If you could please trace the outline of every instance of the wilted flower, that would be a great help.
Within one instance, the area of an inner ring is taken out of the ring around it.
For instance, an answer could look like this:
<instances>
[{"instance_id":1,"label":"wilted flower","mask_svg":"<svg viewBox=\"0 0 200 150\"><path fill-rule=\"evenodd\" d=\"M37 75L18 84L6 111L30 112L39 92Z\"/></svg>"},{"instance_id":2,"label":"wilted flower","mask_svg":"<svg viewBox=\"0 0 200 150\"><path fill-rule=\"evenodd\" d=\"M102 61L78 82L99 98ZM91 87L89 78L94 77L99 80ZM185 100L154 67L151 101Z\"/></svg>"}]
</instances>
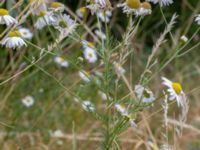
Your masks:
<instances>
[{"instance_id":1,"label":"wilted flower","mask_svg":"<svg viewBox=\"0 0 200 150\"><path fill-rule=\"evenodd\" d=\"M38 14L38 18L34 26L38 29L39 29L39 30L43 28L44 26L53 24L55 21L54 17L53 17L51 12L45 11L44 10L40 11L40 13Z\"/></svg>"},{"instance_id":2,"label":"wilted flower","mask_svg":"<svg viewBox=\"0 0 200 150\"><path fill-rule=\"evenodd\" d=\"M9 15L9 11L5 9L1 8L0 9L0 24L6 24L8 26L12 24L16 24L17 22L17 20L13 18L13 17Z\"/></svg>"},{"instance_id":3,"label":"wilted flower","mask_svg":"<svg viewBox=\"0 0 200 150\"><path fill-rule=\"evenodd\" d=\"M106 11L97 11L96 14L97 16L101 21L106 23L110 22L110 19L112 15L112 12L108 10Z\"/></svg>"},{"instance_id":4,"label":"wilted flower","mask_svg":"<svg viewBox=\"0 0 200 150\"><path fill-rule=\"evenodd\" d=\"M77 11L76 9L76 14L81 18L82 18L86 15L87 11L87 8L86 7L83 7L79 8Z\"/></svg>"},{"instance_id":5,"label":"wilted flower","mask_svg":"<svg viewBox=\"0 0 200 150\"><path fill-rule=\"evenodd\" d=\"M198 14L195 19L195 20L199 26L200 24L200 14Z\"/></svg>"},{"instance_id":6,"label":"wilted flower","mask_svg":"<svg viewBox=\"0 0 200 150\"><path fill-rule=\"evenodd\" d=\"M29 29L25 28L20 28L19 30L20 34L21 32L22 38L30 40L31 38L32 40L33 35Z\"/></svg>"},{"instance_id":7,"label":"wilted flower","mask_svg":"<svg viewBox=\"0 0 200 150\"><path fill-rule=\"evenodd\" d=\"M60 57L56 57L54 58L54 62L55 62L62 67L66 67L65 68L69 66L69 64L64 58Z\"/></svg>"},{"instance_id":8,"label":"wilted flower","mask_svg":"<svg viewBox=\"0 0 200 150\"><path fill-rule=\"evenodd\" d=\"M89 80L90 74L88 72L81 70L83 71L79 71L79 76L86 82L90 82L90 78Z\"/></svg>"},{"instance_id":9,"label":"wilted flower","mask_svg":"<svg viewBox=\"0 0 200 150\"><path fill-rule=\"evenodd\" d=\"M153 2L155 4L159 3L161 7L166 6L168 6L173 3L173 0L148 0L146 1Z\"/></svg>"},{"instance_id":10,"label":"wilted flower","mask_svg":"<svg viewBox=\"0 0 200 150\"><path fill-rule=\"evenodd\" d=\"M141 3L140 0L127 0L127 1L123 3L118 5L118 7L122 7L124 13L128 14L132 14L132 13L137 16L143 16L151 14L152 10L151 5L150 3L146 2Z\"/></svg>"},{"instance_id":11,"label":"wilted flower","mask_svg":"<svg viewBox=\"0 0 200 150\"><path fill-rule=\"evenodd\" d=\"M22 103L27 107L29 108L30 107L34 104L34 98L31 96L26 96L26 97L22 99Z\"/></svg>"},{"instance_id":12,"label":"wilted flower","mask_svg":"<svg viewBox=\"0 0 200 150\"><path fill-rule=\"evenodd\" d=\"M145 103L150 103L154 101L155 99L153 92L146 88L141 85L136 85L135 88L135 92L138 99Z\"/></svg>"},{"instance_id":13,"label":"wilted flower","mask_svg":"<svg viewBox=\"0 0 200 150\"><path fill-rule=\"evenodd\" d=\"M22 38L22 34L18 31L17 30L15 31L11 31L8 35L8 37L5 37L1 42L1 44L6 46L8 48L15 48L13 49L17 48L21 48L22 46L26 46L26 44Z\"/></svg>"},{"instance_id":14,"label":"wilted flower","mask_svg":"<svg viewBox=\"0 0 200 150\"><path fill-rule=\"evenodd\" d=\"M85 101L83 101L82 104L83 109L90 112L93 112L95 109L94 105L89 101L87 100Z\"/></svg>"},{"instance_id":15,"label":"wilted flower","mask_svg":"<svg viewBox=\"0 0 200 150\"><path fill-rule=\"evenodd\" d=\"M163 82L162 83L169 88L168 89L167 91L169 92L169 100L175 100L177 101L177 105L179 106L183 106L183 104L185 101L185 93L183 92L181 84L176 82L173 82L164 77L162 77Z\"/></svg>"}]
</instances>

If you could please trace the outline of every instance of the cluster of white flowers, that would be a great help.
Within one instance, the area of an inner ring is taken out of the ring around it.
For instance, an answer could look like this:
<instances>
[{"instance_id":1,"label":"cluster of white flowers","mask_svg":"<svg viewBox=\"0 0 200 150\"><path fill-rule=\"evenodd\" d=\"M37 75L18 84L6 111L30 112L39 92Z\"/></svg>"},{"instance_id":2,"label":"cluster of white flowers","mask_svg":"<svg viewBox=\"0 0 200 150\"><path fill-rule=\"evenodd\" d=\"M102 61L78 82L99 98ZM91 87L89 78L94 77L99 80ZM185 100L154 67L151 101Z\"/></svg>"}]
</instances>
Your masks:
<instances>
[{"instance_id":1,"label":"cluster of white flowers","mask_svg":"<svg viewBox=\"0 0 200 150\"><path fill-rule=\"evenodd\" d=\"M143 16L151 14L152 11L151 4L147 2L142 2L141 4L140 0L127 0L127 1L121 4L118 4L118 7L122 7L124 13L128 14L132 14L132 13L136 16Z\"/></svg>"}]
</instances>

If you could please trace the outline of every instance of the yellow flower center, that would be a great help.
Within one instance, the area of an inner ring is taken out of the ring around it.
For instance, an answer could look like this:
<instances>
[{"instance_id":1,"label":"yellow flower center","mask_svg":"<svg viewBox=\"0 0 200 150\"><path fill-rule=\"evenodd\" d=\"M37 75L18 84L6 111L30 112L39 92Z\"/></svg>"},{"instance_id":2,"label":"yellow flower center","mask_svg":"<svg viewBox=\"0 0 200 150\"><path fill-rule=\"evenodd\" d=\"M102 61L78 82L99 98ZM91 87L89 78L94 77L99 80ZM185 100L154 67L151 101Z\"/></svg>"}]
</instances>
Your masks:
<instances>
[{"instance_id":1,"label":"yellow flower center","mask_svg":"<svg viewBox=\"0 0 200 150\"><path fill-rule=\"evenodd\" d=\"M87 47L93 48L94 47L94 43L90 42L89 41L87 45L89 46Z\"/></svg>"},{"instance_id":2,"label":"yellow flower center","mask_svg":"<svg viewBox=\"0 0 200 150\"><path fill-rule=\"evenodd\" d=\"M83 14L85 14L87 10L87 8L83 7L82 7L78 10Z\"/></svg>"},{"instance_id":3,"label":"yellow flower center","mask_svg":"<svg viewBox=\"0 0 200 150\"><path fill-rule=\"evenodd\" d=\"M178 82L173 82L172 85L173 88L176 93L176 94L180 94L182 92L182 88L181 84L177 83Z\"/></svg>"},{"instance_id":4,"label":"yellow flower center","mask_svg":"<svg viewBox=\"0 0 200 150\"><path fill-rule=\"evenodd\" d=\"M148 2L144 2L141 4L141 8L142 7L146 9L152 9L151 4Z\"/></svg>"},{"instance_id":5,"label":"yellow flower center","mask_svg":"<svg viewBox=\"0 0 200 150\"><path fill-rule=\"evenodd\" d=\"M64 63L63 62L66 60L64 58L60 57L60 62Z\"/></svg>"},{"instance_id":6,"label":"yellow flower center","mask_svg":"<svg viewBox=\"0 0 200 150\"><path fill-rule=\"evenodd\" d=\"M52 2L50 7L55 9L63 6L63 4L58 2Z\"/></svg>"},{"instance_id":7,"label":"yellow flower center","mask_svg":"<svg viewBox=\"0 0 200 150\"><path fill-rule=\"evenodd\" d=\"M145 98L150 98L150 93L146 90L145 89L143 93Z\"/></svg>"},{"instance_id":8,"label":"yellow flower center","mask_svg":"<svg viewBox=\"0 0 200 150\"><path fill-rule=\"evenodd\" d=\"M44 17L46 15L46 11L45 10L41 10L43 11L40 11L38 16L40 17Z\"/></svg>"},{"instance_id":9,"label":"yellow flower center","mask_svg":"<svg viewBox=\"0 0 200 150\"><path fill-rule=\"evenodd\" d=\"M63 20L62 19L59 23L59 26L63 28L67 28L68 27L67 23Z\"/></svg>"},{"instance_id":10,"label":"yellow flower center","mask_svg":"<svg viewBox=\"0 0 200 150\"><path fill-rule=\"evenodd\" d=\"M9 37L21 37L21 33L18 31L12 31L9 33Z\"/></svg>"},{"instance_id":11,"label":"yellow flower center","mask_svg":"<svg viewBox=\"0 0 200 150\"><path fill-rule=\"evenodd\" d=\"M126 0L127 5L131 8L134 9L135 9L139 8L141 4L140 1L141 0Z\"/></svg>"},{"instance_id":12,"label":"yellow flower center","mask_svg":"<svg viewBox=\"0 0 200 150\"><path fill-rule=\"evenodd\" d=\"M8 15L9 14L8 10L1 8L0 9L0 16Z\"/></svg>"}]
</instances>

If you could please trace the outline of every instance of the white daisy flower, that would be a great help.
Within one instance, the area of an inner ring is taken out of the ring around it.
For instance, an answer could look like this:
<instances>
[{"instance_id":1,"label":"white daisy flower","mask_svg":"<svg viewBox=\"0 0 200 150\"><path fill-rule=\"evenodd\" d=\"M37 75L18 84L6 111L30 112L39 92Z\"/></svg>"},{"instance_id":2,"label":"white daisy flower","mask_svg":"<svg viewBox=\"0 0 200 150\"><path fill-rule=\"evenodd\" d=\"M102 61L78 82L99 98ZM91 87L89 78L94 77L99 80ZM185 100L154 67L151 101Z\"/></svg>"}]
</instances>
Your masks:
<instances>
[{"instance_id":1,"label":"white daisy flower","mask_svg":"<svg viewBox=\"0 0 200 150\"><path fill-rule=\"evenodd\" d=\"M86 100L82 102L82 105L83 109L89 112L94 112L95 111L95 107L94 106L89 100Z\"/></svg>"},{"instance_id":2,"label":"white daisy flower","mask_svg":"<svg viewBox=\"0 0 200 150\"><path fill-rule=\"evenodd\" d=\"M86 15L87 11L87 8L86 7L83 7L79 8L77 11L76 9L76 14L81 18L82 18Z\"/></svg>"},{"instance_id":3,"label":"white daisy flower","mask_svg":"<svg viewBox=\"0 0 200 150\"><path fill-rule=\"evenodd\" d=\"M126 108L124 108L126 107L120 104L115 104L115 107L118 112L123 116L128 116L128 112Z\"/></svg>"},{"instance_id":4,"label":"white daisy flower","mask_svg":"<svg viewBox=\"0 0 200 150\"><path fill-rule=\"evenodd\" d=\"M36 2L32 3L34 2L30 2L33 4L33 10L30 12L34 15L39 15L41 11L47 11L47 6L45 1L43 1L39 2L38 3Z\"/></svg>"},{"instance_id":5,"label":"white daisy flower","mask_svg":"<svg viewBox=\"0 0 200 150\"><path fill-rule=\"evenodd\" d=\"M21 48L22 46L26 46L26 44L24 40L23 41L22 36L20 32L18 31L11 31L8 35L8 37L5 37L1 42L1 44L6 46L8 48L13 48L13 49L17 48Z\"/></svg>"},{"instance_id":6,"label":"white daisy flower","mask_svg":"<svg viewBox=\"0 0 200 150\"><path fill-rule=\"evenodd\" d=\"M22 99L22 103L28 108L32 106L34 103L34 98L33 97L28 95L29 96L27 96Z\"/></svg>"},{"instance_id":7,"label":"white daisy flower","mask_svg":"<svg viewBox=\"0 0 200 150\"><path fill-rule=\"evenodd\" d=\"M200 14L198 14L195 19L195 20L199 26L200 24Z\"/></svg>"},{"instance_id":8,"label":"white daisy flower","mask_svg":"<svg viewBox=\"0 0 200 150\"><path fill-rule=\"evenodd\" d=\"M20 28L19 30L20 34L21 32L22 38L30 40L31 38L32 40L33 35L29 29L25 28Z\"/></svg>"},{"instance_id":9,"label":"white daisy flower","mask_svg":"<svg viewBox=\"0 0 200 150\"><path fill-rule=\"evenodd\" d=\"M96 31L95 29L95 34L101 39L105 40L106 38L106 37L105 33L104 33L98 29Z\"/></svg>"},{"instance_id":10,"label":"white daisy flower","mask_svg":"<svg viewBox=\"0 0 200 150\"><path fill-rule=\"evenodd\" d=\"M81 78L82 79L86 82L90 82L90 77L89 79L90 75L89 72L83 71L84 70L80 71L79 70L79 75Z\"/></svg>"},{"instance_id":11,"label":"white daisy flower","mask_svg":"<svg viewBox=\"0 0 200 150\"><path fill-rule=\"evenodd\" d=\"M83 48L84 50L83 54L85 59L90 63L95 63L96 62L98 58L97 57L96 51L93 43L91 42L86 41L82 41Z\"/></svg>"},{"instance_id":12,"label":"white daisy flower","mask_svg":"<svg viewBox=\"0 0 200 150\"><path fill-rule=\"evenodd\" d=\"M9 11L5 9L1 8L0 9L0 24L6 24L8 26L13 24L17 24L17 20L13 18L13 17L9 15Z\"/></svg>"},{"instance_id":13,"label":"white daisy flower","mask_svg":"<svg viewBox=\"0 0 200 150\"><path fill-rule=\"evenodd\" d=\"M135 115L131 114L129 114L127 109L125 108L126 107L120 104L115 104L115 107L118 112L123 116L127 117L129 120L131 126L133 127L137 127L136 123L135 122Z\"/></svg>"},{"instance_id":14,"label":"white daisy flower","mask_svg":"<svg viewBox=\"0 0 200 150\"><path fill-rule=\"evenodd\" d=\"M127 0L126 2L118 5L118 7L122 7L124 13L128 14L132 14L132 13L136 16L143 16L151 14L152 10L151 5L150 3L146 2L141 3L140 0Z\"/></svg>"},{"instance_id":15,"label":"white daisy flower","mask_svg":"<svg viewBox=\"0 0 200 150\"><path fill-rule=\"evenodd\" d=\"M68 60L67 62L64 58L60 57L55 57L54 60L55 64L56 63L62 67L67 68L69 65Z\"/></svg>"},{"instance_id":16,"label":"white daisy flower","mask_svg":"<svg viewBox=\"0 0 200 150\"><path fill-rule=\"evenodd\" d=\"M188 42L188 38L184 35L182 36L181 36L180 40L184 43Z\"/></svg>"},{"instance_id":17,"label":"white daisy flower","mask_svg":"<svg viewBox=\"0 0 200 150\"><path fill-rule=\"evenodd\" d=\"M72 19L71 19L69 15L64 14L64 15L57 16L56 19L56 20L53 25L54 25L55 28L59 30L61 34L65 34L63 35L69 34L73 32L77 26L77 23Z\"/></svg>"},{"instance_id":18,"label":"white daisy flower","mask_svg":"<svg viewBox=\"0 0 200 150\"><path fill-rule=\"evenodd\" d=\"M117 74L119 76L123 75L126 71L119 63L115 62L113 63L114 65L114 67Z\"/></svg>"},{"instance_id":19,"label":"white daisy flower","mask_svg":"<svg viewBox=\"0 0 200 150\"><path fill-rule=\"evenodd\" d=\"M83 53L84 54L84 58L90 63L95 63L97 60L97 55L95 50L91 48L86 48Z\"/></svg>"},{"instance_id":20,"label":"white daisy flower","mask_svg":"<svg viewBox=\"0 0 200 150\"><path fill-rule=\"evenodd\" d=\"M86 8L90 9L92 14L93 14L98 11L105 11L107 9L111 9L111 4L109 0L91 0L89 5L86 6Z\"/></svg>"},{"instance_id":21,"label":"white daisy flower","mask_svg":"<svg viewBox=\"0 0 200 150\"><path fill-rule=\"evenodd\" d=\"M173 3L173 0L148 0L146 1L153 2L155 4L159 3L161 7L166 6L168 6Z\"/></svg>"},{"instance_id":22,"label":"white daisy flower","mask_svg":"<svg viewBox=\"0 0 200 150\"><path fill-rule=\"evenodd\" d=\"M97 11L96 16L97 14L97 16L101 21L106 23L110 22L110 19L112 15L112 11L106 10L108 11Z\"/></svg>"},{"instance_id":23,"label":"white daisy flower","mask_svg":"<svg viewBox=\"0 0 200 150\"><path fill-rule=\"evenodd\" d=\"M63 12L65 8L64 4L63 4L59 2L52 2L50 5L50 9L56 12L59 12L57 11L62 12Z\"/></svg>"},{"instance_id":24,"label":"white daisy flower","mask_svg":"<svg viewBox=\"0 0 200 150\"><path fill-rule=\"evenodd\" d=\"M55 18L53 17L51 12L48 12L44 10L42 10L38 15L39 18L37 20L34 26L38 29L40 30L47 25L50 25L54 23L55 22Z\"/></svg>"},{"instance_id":25,"label":"white daisy flower","mask_svg":"<svg viewBox=\"0 0 200 150\"><path fill-rule=\"evenodd\" d=\"M52 137L60 138L64 137L64 133L59 129L56 130L52 133L51 134Z\"/></svg>"},{"instance_id":26,"label":"white daisy flower","mask_svg":"<svg viewBox=\"0 0 200 150\"><path fill-rule=\"evenodd\" d=\"M169 100L176 100L177 102L178 107L181 106L183 106L183 104L185 101L185 93L183 92L181 84L176 82L173 82L164 77L160 78L163 80L162 84L168 87L168 90L167 90L169 93Z\"/></svg>"},{"instance_id":27,"label":"white daisy flower","mask_svg":"<svg viewBox=\"0 0 200 150\"><path fill-rule=\"evenodd\" d=\"M155 99L153 92L146 88L141 85L136 85L135 88L135 92L138 99L145 103L150 103L154 101Z\"/></svg>"},{"instance_id":28,"label":"white daisy flower","mask_svg":"<svg viewBox=\"0 0 200 150\"><path fill-rule=\"evenodd\" d=\"M150 140L147 142L147 145L153 149L154 150L159 150L159 149L158 145Z\"/></svg>"}]
</instances>

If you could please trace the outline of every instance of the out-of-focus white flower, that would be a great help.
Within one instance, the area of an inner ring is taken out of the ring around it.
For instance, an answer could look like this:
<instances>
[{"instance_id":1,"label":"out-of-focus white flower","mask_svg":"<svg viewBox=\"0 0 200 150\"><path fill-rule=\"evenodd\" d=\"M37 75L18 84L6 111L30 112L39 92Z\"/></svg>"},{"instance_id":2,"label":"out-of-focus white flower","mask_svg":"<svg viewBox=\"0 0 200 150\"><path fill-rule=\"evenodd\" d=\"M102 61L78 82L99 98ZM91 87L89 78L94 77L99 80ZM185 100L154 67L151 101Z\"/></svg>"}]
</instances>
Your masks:
<instances>
[{"instance_id":1,"label":"out-of-focus white flower","mask_svg":"<svg viewBox=\"0 0 200 150\"><path fill-rule=\"evenodd\" d=\"M98 11L104 11L110 9L111 9L111 4L109 0L91 0L89 5L85 6L89 9L90 9L92 14L93 14Z\"/></svg>"},{"instance_id":2,"label":"out-of-focus white flower","mask_svg":"<svg viewBox=\"0 0 200 150\"><path fill-rule=\"evenodd\" d=\"M50 9L56 12L59 11L59 12L63 12L65 8L64 4L63 4L59 2L52 2L50 5Z\"/></svg>"},{"instance_id":3,"label":"out-of-focus white flower","mask_svg":"<svg viewBox=\"0 0 200 150\"><path fill-rule=\"evenodd\" d=\"M60 31L60 33L64 35L69 34L73 32L77 26L77 23L72 19L71 19L69 15L63 14L65 15L60 15L56 17L56 20L53 25L54 25L54 27Z\"/></svg>"},{"instance_id":4,"label":"out-of-focus white flower","mask_svg":"<svg viewBox=\"0 0 200 150\"><path fill-rule=\"evenodd\" d=\"M106 35L101 31L98 29L96 29L95 32L96 35L101 39L105 40L106 39Z\"/></svg>"},{"instance_id":5,"label":"out-of-focus white flower","mask_svg":"<svg viewBox=\"0 0 200 150\"><path fill-rule=\"evenodd\" d=\"M68 60L67 62L64 58L60 57L55 57L54 59L54 63L55 62L62 67L66 67L65 68L69 66Z\"/></svg>"},{"instance_id":6,"label":"out-of-focus white flower","mask_svg":"<svg viewBox=\"0 0 200 150\"><path fill-rule=\"evenodd\" d=\"M26 44L22 38L22 36L20 32L18 31L11 31L8 35L8 37L5 37L1 42L1 44L6 46L8 48L13 48L13 49L17 48L21 48L22 46L26 46Z\"/></svg>"},{"instance_id":7,"label":"out-of-focus white flower","mask_svg":"<svg viewBox=\"0 0 200 150\"><path fill-rule=\"evenodd\" d=\"M173 0L148 0L146 1L153 2L155 4L159 3L161 7L166 6L168 6L173 3Z\"/></svg>"},{"instance_id":8,"label":"out-of-focus white flower","mask_svg":"<svg viewBox=\"0 0 200 150\"><path fill-rule=\"evenodd\" d=\"M86 100L82 102L82 105L83 109L89 112L94 112L95 108L93 104L88 100Z\"/></svg>"},{"instance_id":9,"label":"out-of-focus white flower","mask_svg":"<svg viewBox=\"0 0 200 150\"><path fill-rule=\"evenodd\" d=\"M159 150L159 149L158 145L150 140L147 142L147 145L154 150Z\"/></svg>"},{"instance_id":10,"label":"out-of-focus white flower","mask_svg":"<svg viewBox=\"0 0 200 150\"><path fill-rule=\"evenodd\" d=\"M30 40L31 38L32 40L33 35L29 29L25 28L20 28L19 30L20 34L21 32L22 38Z\"/></svg>"},{"instance_id":11,"label":"out-of-focus white flower","mask_svg":"<svg viewBox=\"0 0 200 150\"><path fill-rule=\"evenodd\" d=\"M5 9L1 8L0 9L0 24L6 24L8 26L13 24L17 24L17 20L13 18L13 17L9 15L9 11Z\"/></svg>"},{"instance_id":12,"label":"out-of-focus white flower","mask_svg":"<svg viewBox=\"0 0 200 150\"><path fill-rule=\"evenodd\" d=\"M82 18L86 15L87 11L87 8L86 7L82 7L76 10L76 14L81 18Z\"/></svg>"},{"instance_id":13,"label":"out-of-focus white flower","mask_svg":"<svg viewBox=\"0 0 200 150\"><path fill-rule=\"evenodd\" d=\"M31 13L34 15L39 15L41 11L47 11L47 8L46 1L43 1L37 2L37 0L33 1L35 2L31 2L32 6L33 11L32 9Z\"/></svg>"},{"instance_id":14,"label":"out-of-focus white flower","mask_svg":"<svg viewBox=\"0 0 200 150\"><path fill-rule=\"evenodd\" d=\"M176 100L177 102L178 107L181 107L179 106L183 107L186 97L184 92L183 92L181 84L176 82L173 82L164 77L161 78L163 82L161 83L169 88L167 90L169 93L169 100Z\"/></svg>"},{"instance_id":15,"label":"out-of-focus white flower","mask_svg":"<svg viewBox=\"0 0 200 150\"><path fill-rule=\"evenodd\" d=\"M34 98L31 96L27 96L22 99L22 103L27 107L29 108L30 107L34 104Z\"/></svg>"},{"instance_id":16,"label":"out-of-focus white flower","mask_svg":"<svg viewBox=\"0 0 200 150\"><path fill-rule=\"evenodd\" d=\"M38 29L40 30L47 25L50 25L54 23L55 22L55 18L53 17L52 12L50 12L42 10L43 11L40 11L39 15L38 13L38 18L34 26Z\"/></svg>"},{"instance_id":17,"label":"out-of-focus white flower","mask_svg":"<svg viewBox=\"0 0 200 150\"><path fill-rule=\"evenodd\" d=\"M118 3L118 7L122 7L124 13L128 14L132 14L132 13L136 16L143 16L151 14L152 10L151 5L150 3L146 2L141 3L140 0L127 0L125 3L119 4Z\"/></svg>"},{"instance_id":18,"label":"out-of-focus white flower","mask_svg":"<svg viewBox=\"0 0 200 150\"><path fill-rule=\"evenodd\" d=\"M84 50L83 55L84 53L84 58L90 63L95 63L97 60L97 55L95 50L91 48L88 48Z\"/></svg>"},{"instance_id":19,"label":"out-of-focus white flower","mask_svg":"<svg viewBox=\"0 0 200 150\"><path fill-rule=\"evenodd\" d=\"M95 63L96 62L98 58L97 57L96 51L93 43L91 42L86 41L82 41L83 48L84 50L83 54L85 59L90 63Z\"/></svg>"},{"instance_id":20,"label":"out-of-focus white flower","mask_svg":"<svg viewBox=\"0 0 200 150\"><path fill-rule=\"evenodd\" d=\"M184 35L182 36L181 36L180 40L184 43L188 42L188 38Z\"/></svg>"},{"instance_id":21,"label":"out-of-focus white flower","mask_svg":"<svg viewBox=\"0 0 200 150\"><path fill-rule=\"evenodd\" d=\"M146 88L141 85L136 85L135 88L135 92L138 99L145 103L150 103L154 101L155 99L153 92Z\"/></svg>"},{"instance_id":22,"label":"out-of-focus white flower","mask_svg":"<svg viewBox=\"0 0 200 150\"><path fill-rule=\"evenodd\" d=\"M200 14L198 14L195 19L195 20L199 26L200 24Z\"/></svg>"},{"instance_id":23,"label":"out-of-focus white flower","mask_svg":"<svg viewBox=\"0 0 200 150\"><path fill-rule=\"evenodd\" d=\"M52 137L60 138L64 137L64 133L59 129L57 130L56 130L52 133L51 134Z\"/></svg>"},{"instance_id":24,"label":"out-of-focus white flower","mask_svg":"<svg viewBox=\"0 0 200 150\"><path fill-rule=\"evenodd\" d=\"M113 63L114 65L114 67L117 74L119 76L123 75L126 71L119 63L115 62Z\"/></svg>"},{"instance_id":25,"label":"out-of-focus white flower","mask_svg":"<svg viewBox=\"0 0 200 150\"><path fill-rule=\"evenodd\" d=\"M98 93L100 96L102 100L106 101L107 100L107 96L106 93L105 93L101 91L98 92ZM108 100L112 101L114 99L110 96L108 96Z\"/></svg>"},{"instance_id":26,"label":"out-of-focus white flower","mask_svg":"<svg viewBox=\"0 0 200 150\"><path fill-rule=\"evenodd\" d=\"M96 13L98 18L103 22L107 23L110 22L110 19L112 15L112 11L106 10L108 11L97 11L97 13Z\"/></svg>"},{"instance_id":27,"label":"out-of-focus white flower","mask_svg":"<svg viewBox=\"0 0 200 150\"><path fill-rule=\"evenodd\" d=\"M115 107L118 112L123 116L128 116L128 112L126 108L124 108L126 107L120 104L115 104Z\"/></svg>"},{"instance_id":28,"label":"out-of-focus white flower","mask_svg":"<svg viewBox=\"0 0 200 150\"><path fill-rule=\"evenodd\" d=\"M83 71L79 71L79 76L86 82L90 82L90 78L89 80L90 76L90 74L88 72L81 70Z\"/></svg>"}]
</instances>

